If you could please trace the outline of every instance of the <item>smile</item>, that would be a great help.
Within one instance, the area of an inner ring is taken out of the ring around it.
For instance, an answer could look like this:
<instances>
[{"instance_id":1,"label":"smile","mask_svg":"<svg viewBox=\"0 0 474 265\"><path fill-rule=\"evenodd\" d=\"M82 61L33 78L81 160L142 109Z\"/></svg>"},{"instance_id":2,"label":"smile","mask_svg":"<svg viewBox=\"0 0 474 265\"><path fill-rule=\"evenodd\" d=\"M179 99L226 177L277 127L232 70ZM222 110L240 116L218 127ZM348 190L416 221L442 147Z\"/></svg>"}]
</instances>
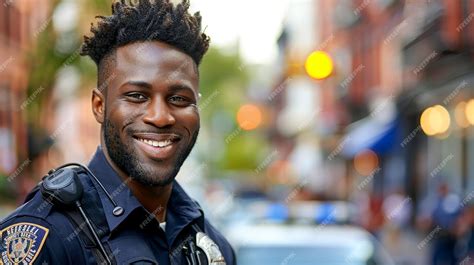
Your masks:
<instances>
[{"instance_id":1,"label":"smile","mask_svg":"<svg viewBox=\"0 0 474 265\"><path fill-rule=\"evenodd\" d=\"M158 147L162 148L171 145L173 143L170 139L161 141L145 139L141 138L138 138L138 140L144 142L144 143L154 147Z\"/></svg>"},{"instance_id":2,"label":"smile","mask_svg":"<svg viewBox=\"0 0 474 265\"><path fill-rule=\"evenodd\" d=\"M154 160L162 160L167 159L171 157L176 153L178 144L181 138L175 134L168 134L146 133L138 133L133 135L133 139L134 138L138 146L142 151L145 155Z\"/></svg>"}]
</instances>

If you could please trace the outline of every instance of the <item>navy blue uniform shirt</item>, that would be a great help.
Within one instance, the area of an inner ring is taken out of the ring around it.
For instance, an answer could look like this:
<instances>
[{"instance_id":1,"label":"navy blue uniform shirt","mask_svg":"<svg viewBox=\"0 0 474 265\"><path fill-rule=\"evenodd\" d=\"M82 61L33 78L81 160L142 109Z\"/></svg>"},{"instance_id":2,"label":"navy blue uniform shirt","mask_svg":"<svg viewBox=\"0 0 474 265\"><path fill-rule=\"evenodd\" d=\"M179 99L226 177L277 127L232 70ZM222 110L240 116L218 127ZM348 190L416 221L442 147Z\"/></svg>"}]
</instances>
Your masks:
<instances>
[{"instance_id":1,"label":"navy blue uniform shirt","mask_svg":"<svg viewBox=\"0 0 474 265\"><path fill-rule=\"evenodd\" d=\"M123 181L111 167L99 147L88 167L100 181L116 203L124 209L124 213L117 217L112 214L114 206L97 183L84 173L79 175L84 188L82 203L108 252L116 264L187 264L183 248L189 240L195 240L198 231L207 235L207 243L213 246L212 254L222 256L226 263L218 262L213 264L235 264L234 252L226 240L205 218L201 209L186 193L175 180L166 211L166 227L164 232L154 215L162 208L150 213L136 199L127 185L127 180ZM85 236L83 230L88 228L85 222L77 223L61 209L42 196L40 192L35 192L31 199L6 218L0 222L0 264L98 264L93 252L97 250Z\"/></svg>"}]
</instances>

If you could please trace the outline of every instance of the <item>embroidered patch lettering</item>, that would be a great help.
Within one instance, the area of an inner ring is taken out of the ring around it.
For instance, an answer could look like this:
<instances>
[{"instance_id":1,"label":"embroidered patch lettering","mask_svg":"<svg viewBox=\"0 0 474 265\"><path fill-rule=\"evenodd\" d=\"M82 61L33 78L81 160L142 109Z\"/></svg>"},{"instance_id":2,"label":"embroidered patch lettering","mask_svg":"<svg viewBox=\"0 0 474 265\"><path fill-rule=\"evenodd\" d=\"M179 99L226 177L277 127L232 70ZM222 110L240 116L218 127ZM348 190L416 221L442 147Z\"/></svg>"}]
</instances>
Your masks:
<instances>
[{"instance_id":1,"label":"embroidered patch lettering","mask_svg":"<svg viewBox=\"0 0 474 265\"><path fill-rule=\"evenodd\" d=\"M12 264L18 264L25 265L32 264L39 254L48 235L49 229L39 225L31 223L16 223L18 224L11 225L0 231L0 239L1 247L0 245L1 264L9 265Z\"/></svg>"}]
</instances>

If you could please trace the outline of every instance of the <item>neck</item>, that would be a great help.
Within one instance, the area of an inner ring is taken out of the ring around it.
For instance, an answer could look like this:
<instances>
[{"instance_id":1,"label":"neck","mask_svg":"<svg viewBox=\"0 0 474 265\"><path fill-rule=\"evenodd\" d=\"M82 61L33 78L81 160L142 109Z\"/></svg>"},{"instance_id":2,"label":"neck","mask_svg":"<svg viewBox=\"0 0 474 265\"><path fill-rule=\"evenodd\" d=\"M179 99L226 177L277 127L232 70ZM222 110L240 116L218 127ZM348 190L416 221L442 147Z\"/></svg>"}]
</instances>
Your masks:
<instances>
[{"instance_id":1,"label":"neck","mask_svg":"<svg viewBox=\"0 0 474 265\"><path fill-rule=\"evenodd\" d=\"M128 185L137 199L143 206L146 209L152 214L154 215L156 219L160 222L164 222L166 219L166 214L167 204L171 194L172 188L172 183L166 186L160 187L155 187L145 186L142 184L133 180L128 183Z\"/></svg>"},{"instance_id":2,"label":"neck","mask_svg":"<svg viewBox=\"0 0 474 265\"><path fill-rule=\"evenodd\" d=\"M171 195L172 187L173 183L167 184L169 185L159 187L155 187L144 185L134 180L124 172L113 162L108 153L108 151L105 145L105 142L101 136L101 143L102 149L107 160L113 169L119 176L127 185L129 187L133 194L142 205L149 213L154 215L156 219L160 222L165 222L166 218L166 210L169 199Z\"/></svg>"}]
</instances>

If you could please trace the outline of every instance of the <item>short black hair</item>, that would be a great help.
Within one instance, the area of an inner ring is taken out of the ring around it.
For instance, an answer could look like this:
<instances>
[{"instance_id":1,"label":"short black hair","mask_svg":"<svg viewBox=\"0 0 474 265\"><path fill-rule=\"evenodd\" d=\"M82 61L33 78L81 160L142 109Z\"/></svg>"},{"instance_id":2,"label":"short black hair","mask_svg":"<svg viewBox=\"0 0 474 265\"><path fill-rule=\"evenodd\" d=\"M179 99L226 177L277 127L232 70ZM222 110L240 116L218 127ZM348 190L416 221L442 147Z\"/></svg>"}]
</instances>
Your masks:
<instances>
[{"instance_id":1,"label":"short black hair","mask_svg":"<svg viewBox=\"0 0 474 265\"><path fill-rule=\"evenodd\" d=\"M81 55L90 56L99 68L102 60L106 56L114 52L116 48L135 42L156 41L161 41L177 48L191 57L198 66L209 47L210 39L201 29L201 16L199 12L191 15L188 11L190 5L189 0L182 0L179 4L175 5L168 0L145 0L131 1L121 0L112 4L112 16L97 16L98 22L96 26L91 25L92 37L84 36L84 43L81 50Z\"/></svg>"}]
</instances>

